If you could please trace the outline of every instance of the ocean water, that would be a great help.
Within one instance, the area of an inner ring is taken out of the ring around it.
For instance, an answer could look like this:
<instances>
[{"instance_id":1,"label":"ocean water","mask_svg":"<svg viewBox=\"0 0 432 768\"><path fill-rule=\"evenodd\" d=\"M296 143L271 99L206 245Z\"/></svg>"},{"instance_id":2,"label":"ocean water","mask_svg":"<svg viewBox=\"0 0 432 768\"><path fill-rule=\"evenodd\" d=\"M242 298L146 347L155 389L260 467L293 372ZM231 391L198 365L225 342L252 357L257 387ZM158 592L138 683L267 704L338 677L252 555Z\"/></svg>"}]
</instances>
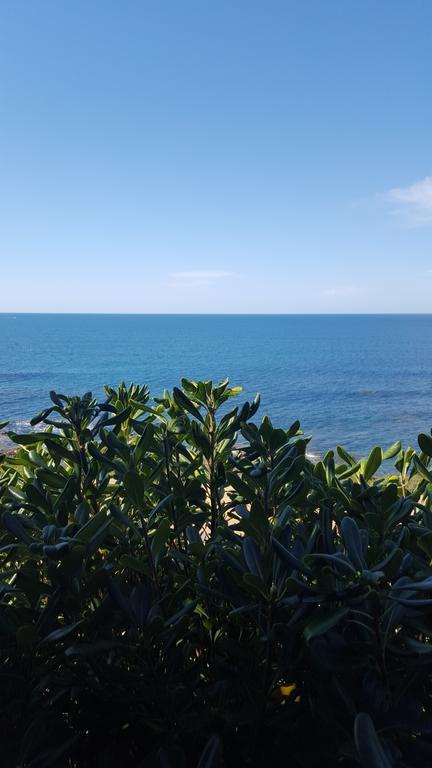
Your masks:
<instances>
[{"instance_id":1,"label":"ocean water","mask_svg":"<svg viewBox=\"0 0 432 768\"><path fill-rule=\"evenodd\" d=\"M181 376L219 380L228 376L233 385L243 385L244 391L237 402L261 392L262 404L255 420L267 413L277 425L287 427L298 417L305 432L313 434L312 452L319 454L339 443L357 455L365 455L375 443L387 446L399 438L404 445L415 444L418 431L429 431L432 425L432 315L239 315L62 315L0 314L0 421L10 419L12 428L22 432L29 428L29 419L49 403L48 393L50 389L73 394L91 390L98 395L102 394L104 382L115 386L119 381L147 383L155 396L179 382Z\"/></svg>"}]
</instances>

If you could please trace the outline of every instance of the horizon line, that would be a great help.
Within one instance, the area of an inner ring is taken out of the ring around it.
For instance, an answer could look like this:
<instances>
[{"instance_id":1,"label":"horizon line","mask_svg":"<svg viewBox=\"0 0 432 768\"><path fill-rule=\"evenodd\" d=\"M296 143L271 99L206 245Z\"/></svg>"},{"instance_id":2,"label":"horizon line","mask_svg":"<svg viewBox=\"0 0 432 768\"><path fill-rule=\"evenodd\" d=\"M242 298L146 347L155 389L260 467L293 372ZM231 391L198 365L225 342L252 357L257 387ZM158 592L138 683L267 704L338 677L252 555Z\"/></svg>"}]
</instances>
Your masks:
<instances>
[{"instance_id":1,"label":"horizon line","mask_svg":"<svg viewBox=\"0 0 432 768\"><path fill-rule=\"evenodd\" d=\"M347 317L376 316L374 317L391 316L431 316L432 312L359 312L207 312L116 312L74 311L68 312L46 311L0 311L0 316L30 316L38 315L45 316L49 315L58 316L100 316L159 317L166 316L177 317L181 316L188 317L302 317L320 317L324 316L335 317L340 316Z\"/></svg>"}]
</instances>

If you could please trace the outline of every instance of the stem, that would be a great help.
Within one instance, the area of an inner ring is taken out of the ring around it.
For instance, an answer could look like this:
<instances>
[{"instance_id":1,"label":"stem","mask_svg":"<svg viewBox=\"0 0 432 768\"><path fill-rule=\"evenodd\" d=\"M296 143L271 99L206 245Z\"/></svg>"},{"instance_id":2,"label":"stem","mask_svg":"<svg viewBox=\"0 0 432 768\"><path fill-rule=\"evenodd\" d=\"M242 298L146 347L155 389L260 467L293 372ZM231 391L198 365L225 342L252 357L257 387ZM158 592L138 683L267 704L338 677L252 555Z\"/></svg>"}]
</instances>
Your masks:
<instances>
[{"instance_id":1,"label":"stem","mask_svg":"<svg viewBox=\"0 0 432 768\"><path fill-rule=\"evenodd\" d=\"M271 601L268 605L267 617L266 640L265 660L264 675L264 706L265 708L266 699L268 692L271 670L272 644L272 604Z\"/></svg>"},{"instance_id":2,"label":"stem","mask_svg":"<svg viewBox=\"0 0 432 768\"><path fill-rule=\"evenodd\" d=\"M211 519L210 529L212 538L215 533L219 515L219 503L215 481L215 430L216 426L215 419L215 413L214 408L209 408L210 421L209 438L211 449L209 463L210 481L209 479L210 491Z\"/></svg>"},{"instance_id":3,"label":"stem","mask_svg":"<svg viewBox=\"0 0 432 768\"><path fill-rule=\"evenodd\" d=\"M389 687L386 667L385 660L385 647L383 643L382 637L379 617L379 613L378 609L374 609L374 625L375 633L378 649L377 660L378 666L380 670L381 675L386 687L387 692L389 695Z\"/></svg>"},{"instance_id":4,"label":"stem","mask_svg":"<svg viewBox=\"0 0 432 768\"><path fill-rule=\"evenodd\" d=\"M147 527L144 517L143 513L140 511L140 516L142 528L142 533L144 540L151 573L154 584L155 592L159 597L159 585L158 581L156 568L148 536Z\"/></svg>"},{"instance_id":5,"label":"stem","mask_svg":"<svg viewBox=\"0 0 432 768\"><path fill-rule=\"evenodd\" d=\"M170 469L170 459L171 455L168 442L166 434L164 436L163 440L164 448L164 452L166 473L168 486L170 494L172 495L171 470ZM177 516L175 506L171 500L170 505L172 520L177 537L177 541L180 552L183 549L181 541L180 533L177 532L178 525L177 524Z\"/></svg>"}]
</instances>

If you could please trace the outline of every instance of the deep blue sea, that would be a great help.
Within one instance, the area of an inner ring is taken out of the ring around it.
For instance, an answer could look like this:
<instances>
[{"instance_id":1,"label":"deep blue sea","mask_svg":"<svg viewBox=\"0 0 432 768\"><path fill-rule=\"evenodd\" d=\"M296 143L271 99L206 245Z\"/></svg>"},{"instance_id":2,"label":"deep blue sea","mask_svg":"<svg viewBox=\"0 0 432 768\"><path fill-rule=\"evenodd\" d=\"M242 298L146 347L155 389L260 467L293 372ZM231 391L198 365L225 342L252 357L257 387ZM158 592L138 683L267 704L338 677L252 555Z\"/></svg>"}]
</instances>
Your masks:
<instances>
[{"instance_id":1,"label":"deep blue sea","mask_svg":"<svg viewBox=\"0 0 432 768\"><path fill-rule=\"evenodd\" d=\"M80 315L0 314L0 421L10 418L12 429L27 430L30 417L49 404L48 391L52 389L70 394L81 393L89 389L100 396L104 382L115 386L119 381L147 383L155 395L179 382L181 376L219 380L228 375L233 385L243 385L245 399L260 391L263 405L254 420L267 413L278 425L287 427L298 417L305 432L313 434L312 452L319 454L339 443L358 455L364 455L375 444L389 445L399 438L404 445L415 443L418 431L429 431L432 425L432 315L267 315L194 315Z\"/></svg>"}]
</instances>

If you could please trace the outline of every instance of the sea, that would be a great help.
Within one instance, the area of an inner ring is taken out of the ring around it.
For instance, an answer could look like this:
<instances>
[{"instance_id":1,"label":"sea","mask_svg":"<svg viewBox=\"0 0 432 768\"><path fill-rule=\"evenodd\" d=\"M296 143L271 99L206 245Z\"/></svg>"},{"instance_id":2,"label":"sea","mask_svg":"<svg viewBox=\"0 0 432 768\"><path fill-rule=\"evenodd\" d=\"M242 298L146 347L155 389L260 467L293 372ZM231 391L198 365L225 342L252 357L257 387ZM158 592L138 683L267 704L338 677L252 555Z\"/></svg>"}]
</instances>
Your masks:
<instances>
[{"instance_id":1,"label":"sea","mask_svg":"<svg viewBox=\"0 0 432 768\"><path fill-rule=\"evenodd\" d=\"M399 438L404 446L415 445L418 433L432 428L432 315L152 315L68 314L5 314L0 314L0 421L10 420L8 430L29 431L31 417L50 404L48 392L52 390L68 394L81 394L89 390L102 398L104 384L117 385L120 381L146 383L155 397L179 382L181 377L219 381L229 376L231 384L244 387L237 403L261 393L261 406L254 419L257 424L265 414L270 416L275 425L286 428L298 418L305 433L313 435L309 451L318 456L340 443L357 457L366 455L375 444L387 447ZM8 444L4 433L0 438L0 447Z\"/></svg>"}]
</instances>

